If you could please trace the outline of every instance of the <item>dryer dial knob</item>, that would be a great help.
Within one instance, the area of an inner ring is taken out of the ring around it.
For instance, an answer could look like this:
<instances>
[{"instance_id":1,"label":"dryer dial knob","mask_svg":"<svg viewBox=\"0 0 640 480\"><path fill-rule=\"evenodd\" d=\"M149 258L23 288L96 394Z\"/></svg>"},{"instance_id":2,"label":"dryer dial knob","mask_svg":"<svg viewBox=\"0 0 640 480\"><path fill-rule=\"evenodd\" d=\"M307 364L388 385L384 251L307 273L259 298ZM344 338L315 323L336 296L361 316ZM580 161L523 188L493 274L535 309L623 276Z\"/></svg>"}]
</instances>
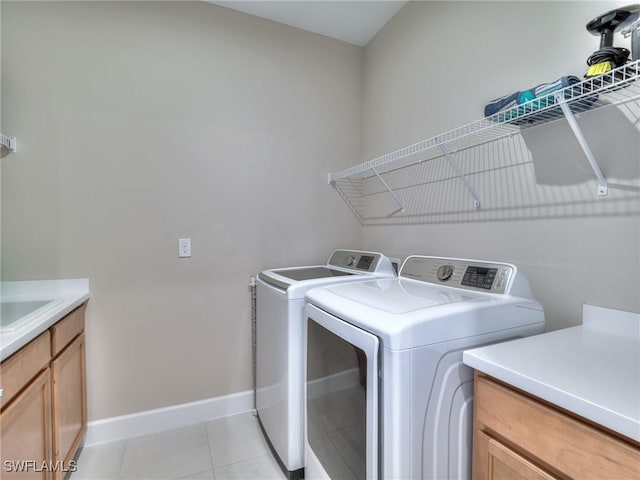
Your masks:
<instances>
[{"instance_id":1,"label":"dryer dial knob","mask_svg":"<svg viewBox=\"0 0 640 480\"><path fill-rule=\"evenodd\" d=\"M355 265L356 261L356 258L353 256L349 256L347 259L347 266L351 266Z\"/></svg>"},{"instance_id":2,"label":"dryer dial knob","mask_svg":"<svg viewBox=\"0 0 640 480\"><path fill-rule=\"evenodd\" d=\"M442 282L449 280L452 276L454 272L454 268L453 265L447 264L448 265L443 265L439 267L436 274L439 281L444 281Z\"/></svg>"}]
</instances>

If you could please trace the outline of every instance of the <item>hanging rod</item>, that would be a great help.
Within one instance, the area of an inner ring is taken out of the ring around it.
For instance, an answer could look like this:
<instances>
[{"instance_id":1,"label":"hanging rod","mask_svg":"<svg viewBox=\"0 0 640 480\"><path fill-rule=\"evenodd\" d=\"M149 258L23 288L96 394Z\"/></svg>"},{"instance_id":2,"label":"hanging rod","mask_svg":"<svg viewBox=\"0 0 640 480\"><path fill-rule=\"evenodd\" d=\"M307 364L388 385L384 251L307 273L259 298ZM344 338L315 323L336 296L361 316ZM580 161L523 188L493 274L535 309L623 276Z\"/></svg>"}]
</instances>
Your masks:
<instances>
[{"instance_id":1,"label":"hanging rod","mask_svg":"<svg viewBox=\"0 0 640 480\"><path fill-rule=\"evenodd\" d=\"M17 142L16 137L9 136L3 135L5 134L0 134L0 141L1 145L5 147L12 152L15 152L17 148Z\"/></svg>"}]
</instances>

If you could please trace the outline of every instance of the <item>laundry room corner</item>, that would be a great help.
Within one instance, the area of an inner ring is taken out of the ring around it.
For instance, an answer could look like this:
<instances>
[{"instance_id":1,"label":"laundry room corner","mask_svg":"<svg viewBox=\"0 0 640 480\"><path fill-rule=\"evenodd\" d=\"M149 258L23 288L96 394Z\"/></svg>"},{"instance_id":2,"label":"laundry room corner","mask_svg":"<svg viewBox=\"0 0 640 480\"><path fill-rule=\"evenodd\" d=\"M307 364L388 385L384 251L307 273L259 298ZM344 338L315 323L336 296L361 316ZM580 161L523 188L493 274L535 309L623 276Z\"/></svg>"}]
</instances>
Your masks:
<instances>
[{"instance_id":1,"label":"laundry room corner","mask_svg":"<svg viewBox=\"0 0 640 480\"><path fill-rule=\"evenodd\" d=\"M188 0L0 0L0 466L2 479L42 477L46 480L324 479L508 480L522 478L640 478L640 2L551 0L294 0L290 1Z\"/></svg>"},{"instance_id":2,"label":"laundry room corner","mask_svg":"<svg viewBox=\"0 0 640 480\"><path fill-rule=\"evenodd\" d=\"M594 175L568 126L555 124L537 127L516 146L481 147L471 155L457 154L462 170L476 172L469 179L473 187L480 191L480 208L474 208L474 200L445 160L433 160L420 193L427 216L415 221L409 213L363 223L363 248L380 250L395 257L418 253L448 256L453 253L469 258L498 259L515 263L526 272L535 294L544 305L549 331L580 323L583 303L639 311L640 212L638 159L640 155L640 130L633 116L624 118L629 109L611 109L616 118L586 113L579 121L601 166L611 177L608 197L597 197ZM583 76L586 71L586 60L597 47L599 40L585 29L585 23L603 12L624 6L625 2L411 2L383 28L365 49L363 161L469 123L482 117L484 105L493 98L567 75ZM618 33L615 42L626 42ZM450 184L456 189L442 190Z\"/></svg>"}]
</instances>

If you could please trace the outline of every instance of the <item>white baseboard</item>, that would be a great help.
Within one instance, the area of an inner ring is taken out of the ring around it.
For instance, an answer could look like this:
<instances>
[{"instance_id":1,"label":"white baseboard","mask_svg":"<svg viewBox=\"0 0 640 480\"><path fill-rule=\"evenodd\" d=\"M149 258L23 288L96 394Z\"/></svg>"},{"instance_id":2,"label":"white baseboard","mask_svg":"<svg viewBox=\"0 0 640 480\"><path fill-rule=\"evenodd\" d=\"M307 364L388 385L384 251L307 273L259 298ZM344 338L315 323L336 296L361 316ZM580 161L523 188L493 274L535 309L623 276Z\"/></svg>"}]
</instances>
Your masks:
<instances>
[{"instance_id":1,"label":"white baseboard","mask_svg":"<svg viewBox=\"0 0 640 480\"><path fill-rule=\"evenodd\" d=\"M254 409L253 390L246 391L219 397L126 415L98 420L89 422L83 445L88 446L170 430L218 418L249 412Z\"/></svg>"}]
</instances>

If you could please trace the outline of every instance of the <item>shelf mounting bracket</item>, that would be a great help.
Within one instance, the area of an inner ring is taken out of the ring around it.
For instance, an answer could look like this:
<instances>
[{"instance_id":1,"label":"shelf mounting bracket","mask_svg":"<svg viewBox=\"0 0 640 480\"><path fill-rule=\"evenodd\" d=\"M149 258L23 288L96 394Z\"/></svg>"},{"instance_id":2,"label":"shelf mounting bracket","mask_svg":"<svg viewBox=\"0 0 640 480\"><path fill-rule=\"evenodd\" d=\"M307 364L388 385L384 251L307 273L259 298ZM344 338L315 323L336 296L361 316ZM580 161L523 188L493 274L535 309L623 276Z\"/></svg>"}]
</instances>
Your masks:
<instances>
[{"instance_id":1,"label":"shelf mounting bracket","mask_svg":"<svg viewBox=\"0 0 640 480\"><path fill-rule=\"evenodd\" d=\"M3 135L5 134L0 134L0 144L5 147L12 152L15 152L17 148L17 142L16 137L9 136Z\"/></svg>"},{"instance_id":2,"label":"shelf mounting bracket","mask_svg":"<svg viewBox=\"0 0 640 480\"><path fill-rule=\"evenodd\" d=\"M371 169L376 176L397 204L398 204L399 208L393 211L386 216L390 217L398 213L404 212L405 206L395 194L393 191L384 180L374 167L371 167Z\"/></svg>"},{"instance_id":3,"label":"shelf mounting bracket","mask_svg":"<svg viewBox=\"0 0 640 480\"><path fill-rule=\"evenodd\" d=\"M584 153L597 179L598 186L597 191L597 195L604 196L608 194L608 186L607 181L602 172L585 138L573 112L571 110L563 96L559 93L555 93L555 97L572 131Z\"/></svg>"},{"instance_id":4,"label":"shelf mounting bracket","mask_svg":"<svg viewBox=\"0 0 640 480\"><path fill-rule=\"evenodd\" d=\"M479 198L477 194L464 174L460 169L457 163L454 159L452 153L448 151L448 150L444 144L439 145L441 151L446 157L452 167L463 182L466 188L471 195L474 199L474 205L475 209L480 208L480 202Z\"/></svg>"}]
</instances>

